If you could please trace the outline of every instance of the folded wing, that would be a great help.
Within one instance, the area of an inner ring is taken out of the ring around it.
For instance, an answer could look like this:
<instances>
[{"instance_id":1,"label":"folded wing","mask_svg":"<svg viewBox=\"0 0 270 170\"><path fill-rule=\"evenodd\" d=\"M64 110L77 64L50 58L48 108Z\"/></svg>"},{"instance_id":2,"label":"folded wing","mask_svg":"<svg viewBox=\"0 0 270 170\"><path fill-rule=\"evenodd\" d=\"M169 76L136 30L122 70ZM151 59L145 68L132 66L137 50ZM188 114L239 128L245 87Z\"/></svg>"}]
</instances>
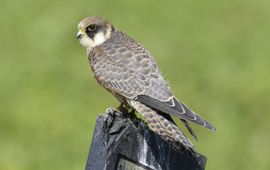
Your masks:
<instances>
[{"instance_id":1,"label":"folded wing","mask_svg":"<svg viewBox=\"0 0 270 170\"><path fill-rule=\"evenodd\" d=\"M163 102L146 95L138 95L136 99L137 100L142 103L152 108L160 111L170 115L176 116L181 119L188 120L203 126L213 131L215 131L215 127L191 110L184 104L179 101L174 97L173 97L169 100L167 102Z\"/></svg>"}]
</instances>

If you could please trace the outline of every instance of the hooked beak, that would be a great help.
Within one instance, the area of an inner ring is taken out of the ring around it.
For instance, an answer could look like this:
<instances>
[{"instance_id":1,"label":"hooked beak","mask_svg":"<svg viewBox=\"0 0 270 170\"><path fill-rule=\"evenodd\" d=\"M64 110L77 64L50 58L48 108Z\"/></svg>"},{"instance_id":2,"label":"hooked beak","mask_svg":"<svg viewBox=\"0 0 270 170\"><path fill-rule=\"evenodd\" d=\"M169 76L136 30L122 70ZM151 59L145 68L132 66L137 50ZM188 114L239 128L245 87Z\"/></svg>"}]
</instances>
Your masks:
<instances>
[{"instance_id":1,"label":"hooked beak","mask_svg":"<svg viewBox=\"0 0 270 170\"><path fill-rule=\"evenodd\" d=\"M83 36L84 32L83 30L79 30L76 37L78 38L76 39L79 39Z\"/></svg>"}]
</instances>

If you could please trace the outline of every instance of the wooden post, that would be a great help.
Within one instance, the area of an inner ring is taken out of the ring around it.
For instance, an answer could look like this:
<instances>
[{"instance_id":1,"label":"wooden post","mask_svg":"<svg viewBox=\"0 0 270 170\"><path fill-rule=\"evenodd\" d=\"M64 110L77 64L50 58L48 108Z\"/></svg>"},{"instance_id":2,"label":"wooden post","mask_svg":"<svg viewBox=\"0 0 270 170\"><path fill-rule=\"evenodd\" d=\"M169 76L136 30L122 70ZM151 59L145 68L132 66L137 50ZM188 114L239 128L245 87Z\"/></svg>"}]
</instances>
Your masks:
<instances>
[{"instance_id":1,"label":"wooden post","mask_svg":"<svg viewBox=\"0 0 270 170\"><path fill-rule=\"evenodd\" d=\"M199 154L195 155L191 153L183 147L176 149L172 144L165 141L158 135L149 129L142 120L138 119L131 120L127 113L122 113L113 109L109 109L104 115L97 118L96 125L86 166L86 170L204 170L207 158Z\"/></svg>"}]
</instances>

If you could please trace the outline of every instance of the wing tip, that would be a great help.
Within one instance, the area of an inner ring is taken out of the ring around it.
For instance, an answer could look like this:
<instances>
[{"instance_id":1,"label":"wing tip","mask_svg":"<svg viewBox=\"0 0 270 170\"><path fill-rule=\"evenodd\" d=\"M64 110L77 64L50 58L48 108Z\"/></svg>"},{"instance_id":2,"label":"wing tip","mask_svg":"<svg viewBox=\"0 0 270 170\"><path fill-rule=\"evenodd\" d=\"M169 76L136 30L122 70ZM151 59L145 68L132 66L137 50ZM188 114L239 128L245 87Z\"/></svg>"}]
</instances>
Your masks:
<instances>
[{"instance_id":1,"label":"wing tip","mask_svg":"<svg viewBox=\"0 0 270 170\"><path fill-rule=\"evenodd\" d=\"M203 126L204 127L205 127L211 131L216 132L216 128L210 123L203 118L199 115L190 109L185 104L181 102L179 102L183 107L184 105L184 108L186 112L190 112L191 113L190 115L186 114L188 117L189 115L190 121L191 121L198 124ZM194 118L191 118L191 116L194 116Z\"/></svg>"},{"instance_id":2,"label":"wing tip","mask_svg":"<svg viewBox=\"0 0 270 170\"><path fill-rule=\"evenodd\" d=\"M205 127L211 131L216 132L216 129L213 125L208 122L204 120L205 124L204 127Z\"/></svg>"},{"instance_id":3,"label":"wing tip","mask_svg":"<svg viewBox=\"0 0 270 170\"><path fill-rule=\"evenodd\" d=\"M211 131L216 132L217 132L217 130L213 125L211 130L210 128Z\"/></svg>"}]
</instances>

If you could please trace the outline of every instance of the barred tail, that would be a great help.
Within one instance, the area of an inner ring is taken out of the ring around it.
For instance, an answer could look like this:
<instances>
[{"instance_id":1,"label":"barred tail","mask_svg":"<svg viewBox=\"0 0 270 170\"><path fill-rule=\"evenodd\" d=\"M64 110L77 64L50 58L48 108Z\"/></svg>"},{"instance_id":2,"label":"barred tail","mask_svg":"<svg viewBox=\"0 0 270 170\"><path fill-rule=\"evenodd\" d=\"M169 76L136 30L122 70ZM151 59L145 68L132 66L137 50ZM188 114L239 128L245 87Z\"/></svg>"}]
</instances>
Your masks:
<instances>
[{"instance_id":1,"label":"barred tail","mask_svg":"<svg viewBox=\"0 0 270 170\"><path fill-rule=\"evenodd\" d=\"M151 128L163 138L168 141L175 142L179 142L184 145L187 149L192 149L193 151L193 146L189 139L187 138L175 124L166 119L162 116L158 114L158 113L147 106L139 102L135 101L129 101L130 106L131 106L137 111L144 117L146 122L150 125Z\"/></svg>"}]
</instances>

